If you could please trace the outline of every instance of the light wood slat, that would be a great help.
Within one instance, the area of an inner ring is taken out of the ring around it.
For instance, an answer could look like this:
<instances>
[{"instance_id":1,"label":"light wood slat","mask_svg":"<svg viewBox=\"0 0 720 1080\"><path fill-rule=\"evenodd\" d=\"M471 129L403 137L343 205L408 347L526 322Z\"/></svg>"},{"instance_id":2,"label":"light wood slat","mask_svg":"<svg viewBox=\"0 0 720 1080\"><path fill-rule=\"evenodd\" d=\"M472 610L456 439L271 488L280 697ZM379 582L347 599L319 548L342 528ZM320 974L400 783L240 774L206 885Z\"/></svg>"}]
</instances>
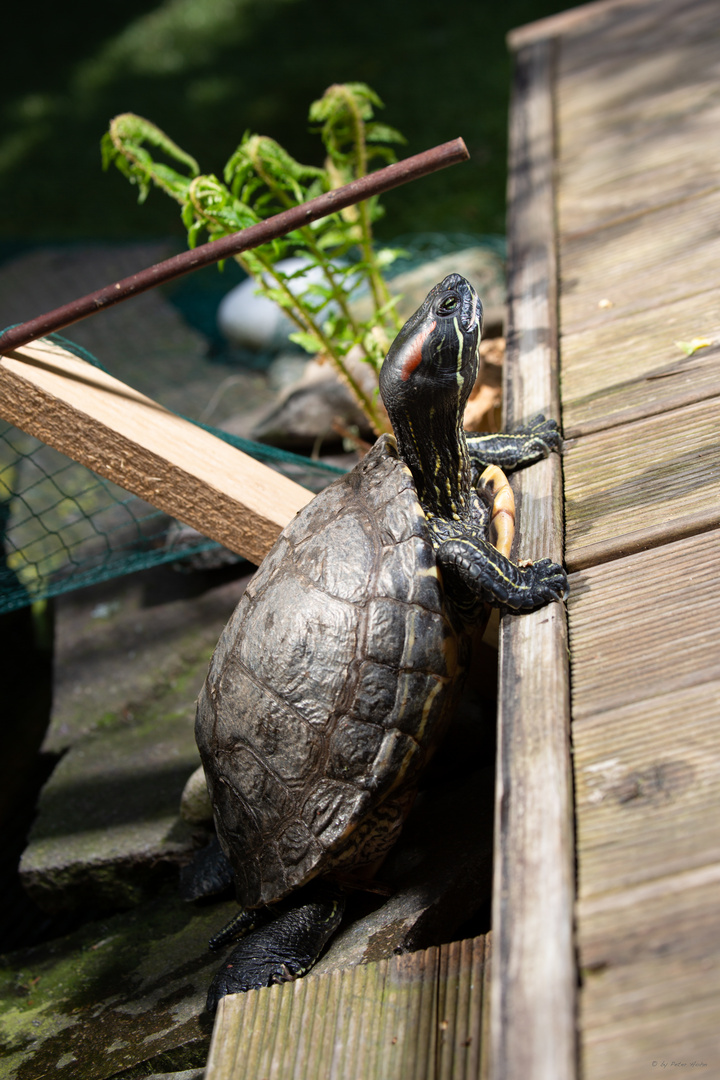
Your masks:
<instances>
[{"instance_id":1,"label":"light wood slat","mask_svg":"<svg viewBox=\"0 0 720 1080\"><path fill-rule=\"evenodd\" d=\"M578 849L580 853L578 894L580 898L626 888L650 880L720 860L720 725L720 680L672 690L573 723L573 737Z\"/></svg>"},{"instance_id":2,"label":"light wood slat","mask_svg":"<svg viewBox=\"0 0 720 1080\"><path fill-rule=\"evenodd\" d=\"M569 623L573 678L573 714L574 720L720 677L720 608L717 583L720 570L720 531L716 530L570 575Z\"/></svg>"},{"instance_id":3,"label":"light wood slat","mask_svg":"<svg viewBox=\"0 0 720 1080\"><path fill-rule=\"evenodd\" d=\"M168 411L130 387L50 341L44 339L0 359L0 416L127 490L255 562L260 562L286 523L313 497L312 493L188 421Z\"/></svg>"},{"instance_id":4,"label":"light wood slat","mask_svg":"<svg viewBox=\"0 0 720 1080\"><path fill-rule=\"evenodd\" d=\"M608 136L593 147L592 155L583 155L579 147L576 158L565 154L559 164L565 191L572 190L573 196L562 196L560 221L564 235L585 234L592 230L603 228L673 202L678 202L716 190L720 181L720 167L708 167L706 147L713 145L720 122L720 105L700 111L694 121L696 141L689 146L685 132L677 128L641 152L638 137Z\"/></svg>"},{"instance_id":5,"label":"light wood slat","mask_svg":"<svg viewBox=\"0 0 720 1080\"><path fill-rule=\"evenodd\" d=\"M572 935L573 869L572 805L568 741L568 681L564 610L558 604L528 616L503 618L500 635L500 677L493 917L494 953L492 977L490 1071L494 1080L568 1080L575 1075L575 966ZM540 411L558 417L552 167L553 143L550 46L543 42L518 54L510 133L509 234L509 334L504 387L505 423L510 426ZM562 511L560 462L556 455L514 478L520 528L517 552L520 557L562 556Z\"/></svg>"},{"instance_id":6,"label":"light wood slat","mask_svg":"<svg viewBox=\"0 0 720 1080\"><path fill-rule=\"evenodd\" d=\"M564 461L566 506L566 558L569 569L575 570L702 531L720 525L720 397L575 440L566 444Z\"/></svg>"},{"instance_id":7,"label":"light wood slat","mask_svg":"<svg viewBox=\"0 0 720 1080\"><path fill-rule=\"evenodd\" d=\"M617 320L609 310L607 324L562 337L561 347L563 362L562 385L564 431L567 438L573 438L689 404L720 393L720 313L717 302L717 288L665 305L661 311L647 310ZM676 341L689 342L696 338L707 339L715 343L688 356L676 345Z\"/></svg>"},{"instance_id":8,"label":"light wood slat","mask_svg":"<svg viewBox=\"0 0 720 1080\"><path fill-rule=\"evenodd\" d=\"M649 22L643 30L638 20L632 32L615 19L585 37L563 42L559 52L558 109L560 136L558 163L560 179L558 214L560 233L582 232L678 198L685 197L720 185L720 159L708 149L715 144L720 110L716 92L720 63L716 43L718 12L713 0L697 1L668 12L668 5L641 5Z\"/></svg>"},{"instance_id":9,"label":"light wood slat","mask_svg":"<svg viewBox=\"0 0 720 1080\"><path fill-rule=\"evenodd\" d=\"M483 1017L488 960L485 937L481 937L317 976L311 974L294 983L225 998L219 1004L205 1076L209 1080L371 1080L479 1080Z\"/></svg>"},{"instance_id":10,"label":"light wood slat","mask_svg":"<svg viewBox=\"0 0 720 1080\"><path fill-rule=\"evenodd\" d=\"M561 291L560 316L564 336L582 330L605 325L650 308L662 319L667 303L708 291L720 262L720 186L715 192L680 204L673 204L589 234L560 238Z\"/></svg>"},{"instance_id":11,"label":"light wood slat","mask_svg":"<svg viewBox=\"0 0 720 1080\"><path fill-rule=\"evenodd\" d=\"M620 138L635 134L652 138L670 125L674 129L680 114L689 105L700 111L715 104L710 82L718 61L714 38L717 28L717 10L714 0L660 1L651 5L643 1L627 7L621 20L616 17L561 42L558 57L558 102L569 145L591 149L594 135L602 137L609 134Z\"/></svg>"},{"instance_id":12,"label":"light wood slat","mask_svg":"<svg viewBox=\"0 0 720 1080\"><path fill-rule=\"evenodd\" d=\"M683 875L677 875L617 894L578 904L580 953L584 979L580 1011L582 1031L582 1066L584 1080L635 1080L656 1074L716 1076L720 1067L720 1026L717 1019L720 996L720 865L714 864Z\"/></svg>"}]
</instances>

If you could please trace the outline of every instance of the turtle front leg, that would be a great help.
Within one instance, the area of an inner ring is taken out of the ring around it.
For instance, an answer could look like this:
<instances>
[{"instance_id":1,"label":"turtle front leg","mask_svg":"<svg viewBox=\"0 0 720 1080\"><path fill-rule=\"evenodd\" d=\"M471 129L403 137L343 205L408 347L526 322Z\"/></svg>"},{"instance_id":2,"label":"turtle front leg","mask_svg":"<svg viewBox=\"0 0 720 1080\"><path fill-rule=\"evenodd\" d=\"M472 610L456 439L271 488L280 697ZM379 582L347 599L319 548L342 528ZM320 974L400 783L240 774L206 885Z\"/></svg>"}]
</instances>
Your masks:
<instances>
[{"instance_id":1,"label":"turtle front leg","mask_svg":"<svg viewBox=\"0 0 720 1080\"><path fill-rule=\"evenodd\" d=\"M549 559L543 559L527 565L517 565L498 551L488 541L460 537L446 539L437 549L437 561L441 568L444 583L454 603L460 610L471 609L481 601L511 612L529 612L554 601L564 600L568 594L567 576L563 568Z\"/></svg>"},{"instance_id":2,"label":"turtle front leg","mask_svg":"<svg viewBox=\"0 0 720 1080\"><path fill-rule=\"evenodd\" d=\"M509 434L489 434L467 433L467 440L471 463L473 485L487 465L496 465L506 471L511 471L534 463L546 457L553 451L559 450L562 444L562 440L556 420L546 419L543 414L538 414L527 423L518 427Z\"/></svg>"},{"instance_id":3,"label":"turtle front leg","mask_svg":"<svg viewBox=\"0 0 720 1080\"><path fill-rule=\"evenodd\" d=\"M306 973L317 960L325 945L340 924L344 908L344 899L338 892L320 893L280 915L269 923L247 934L229 955L215 976L209 989L206 1007L209 1012L214 1012L220 999L225 996L292 980Z\"/></svg>"}]
</instances>

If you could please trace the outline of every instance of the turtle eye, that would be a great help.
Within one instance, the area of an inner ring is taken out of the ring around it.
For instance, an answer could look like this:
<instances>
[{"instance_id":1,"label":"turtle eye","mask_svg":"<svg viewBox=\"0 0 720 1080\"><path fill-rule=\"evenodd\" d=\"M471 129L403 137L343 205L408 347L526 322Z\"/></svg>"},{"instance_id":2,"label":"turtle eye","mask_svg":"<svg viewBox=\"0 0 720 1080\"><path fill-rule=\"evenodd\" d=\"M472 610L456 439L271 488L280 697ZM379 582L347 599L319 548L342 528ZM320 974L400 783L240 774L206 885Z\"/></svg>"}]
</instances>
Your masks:
<instances>
[{"instance_id":1,"label":"turtle eye","mask_svg":"<svg viewBox=\"0 0 720 1080\"><path fill-rule=\"evenodd\" d=\"M448 315L455 311L459 303L457 296L453 295L448 295L439 303L437 311L441 315Z\"/></svg>"}]
</instances>

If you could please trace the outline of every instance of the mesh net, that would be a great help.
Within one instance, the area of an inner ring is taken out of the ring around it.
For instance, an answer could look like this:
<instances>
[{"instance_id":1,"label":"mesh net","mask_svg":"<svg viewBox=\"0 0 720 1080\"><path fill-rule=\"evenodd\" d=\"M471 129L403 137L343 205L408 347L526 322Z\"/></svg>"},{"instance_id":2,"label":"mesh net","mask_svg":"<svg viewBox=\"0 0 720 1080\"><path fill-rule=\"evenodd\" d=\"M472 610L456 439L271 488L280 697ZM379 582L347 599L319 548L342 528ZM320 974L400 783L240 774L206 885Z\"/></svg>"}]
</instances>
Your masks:
<instances>
[{"instance_id":1,"label":"mesh net","mask_svg":"<svg viewBox=\"0 0 720 1080\"><path fill-rule=\"evenodd\" d=\"M0 420L0 614L40 600L118 576L168 562L186 564L203 553L222 550L220 545L189 528L181 527L166 514L11 425ZM338 468L234 436L201 423L206 430L317 493L343 471ZM85 350L57 334L50 338L100 368L98 361Z\"/></svg>"}]
</instances>

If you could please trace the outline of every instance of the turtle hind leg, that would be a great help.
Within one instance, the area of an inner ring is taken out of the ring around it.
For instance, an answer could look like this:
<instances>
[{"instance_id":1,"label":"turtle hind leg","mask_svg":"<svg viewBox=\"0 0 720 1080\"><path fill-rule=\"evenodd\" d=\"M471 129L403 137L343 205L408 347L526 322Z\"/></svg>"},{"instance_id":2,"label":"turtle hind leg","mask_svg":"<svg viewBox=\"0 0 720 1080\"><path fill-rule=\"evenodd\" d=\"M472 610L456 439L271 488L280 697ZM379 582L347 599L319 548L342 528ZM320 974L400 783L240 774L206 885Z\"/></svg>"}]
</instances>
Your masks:
<instances>
[{"instance_id":1,"label":"turtle hind leg","mask_svg":"<svg viewBox=\"0 0 720 1080\"><path fill-rule=\"evenodd\" d=\"M458 537L446 540L437 550L437 560L441 568L445 585L454 604L459 610L470 609L480 600L512 612L532 611L550 602L565 599L568 593L567 575L561 566L546 559L522 567L512 562L484 540Z\"/></svg>"},{"instance_id":2,"label":"turtle hind leg","mask_svg":"<svg viewBox=\"0 0 720 1080\"><path fill-rule=\"evenodd\" d=\"M223 996L242 992L292 980L306 973L316 961L327 942L339 926L344 909L344 897L338 891L327 888L316 888L304 895L302 901L265 925L247 934L229 955L213 979L207 997L207 1010L212 1013Z\"/></svg>"}]
</instances>

